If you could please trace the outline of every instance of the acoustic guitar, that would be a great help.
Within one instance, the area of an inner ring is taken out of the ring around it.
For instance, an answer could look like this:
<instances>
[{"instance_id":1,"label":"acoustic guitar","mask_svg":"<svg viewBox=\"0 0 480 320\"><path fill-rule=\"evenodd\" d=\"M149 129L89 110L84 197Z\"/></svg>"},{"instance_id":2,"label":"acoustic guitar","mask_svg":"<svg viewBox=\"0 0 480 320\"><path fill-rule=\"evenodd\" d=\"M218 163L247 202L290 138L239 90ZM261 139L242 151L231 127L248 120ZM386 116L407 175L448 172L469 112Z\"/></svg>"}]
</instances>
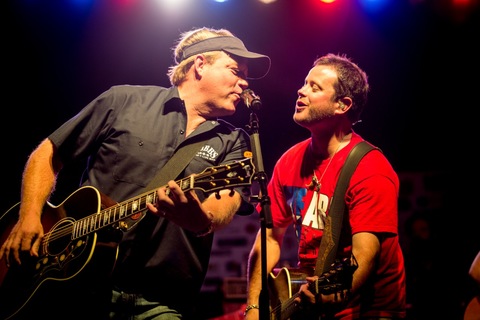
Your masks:
<instances>
[{"instance_id":1,"label":"acoustic guitar","mask_svg":"<svg viewBox=\"0 0 480 320\"><path fill-rule=\"evenodd\" d=\"M47 202L42 211L42 222L45 232L38 257L25 256L20 266L15 264L7 268L5 261L0 261L0 320L21 317L21 313L32 301L41 289L49 295L50 289L61 290L73 279L79 282L86 281L94 282L109 274L114 268L118 252L118 243L122 232L136 225L147 213L147 203L156 202L156 189L120 203L116 203L90 185L78 189L71 194L59 205L55 206ZM250 186L254 175L254 167L251 157L225 165L207 168L201 173L176 181L183 191L194 189L210 192L242 186ZM17 203L0 217L0 244L4 243L16 222L20 203Z\"/></svg>"},{"instance_id":2,"label":"acoustic guitar","mask_svg":"<svg viewBox=\"0 0 480 320\"><path fill-rule=\"evenodd\" d=\"M307 283L306 277L313 274L303 269L282 267L284 268L277 269L269 274L268 281L270 304L270 320L282 320L295 319L295 315L300 311L301 306L297 304L295 300L299 295L300 286ZM329 270L321 275L316 281L309 283L308 288L314 295L325 294L329 294L337 292L342 292L351 288L352 278L353 273L358 266L353 258L345 258L341 260L337 260L331 265Z\"/></svg>"}]
</instances>

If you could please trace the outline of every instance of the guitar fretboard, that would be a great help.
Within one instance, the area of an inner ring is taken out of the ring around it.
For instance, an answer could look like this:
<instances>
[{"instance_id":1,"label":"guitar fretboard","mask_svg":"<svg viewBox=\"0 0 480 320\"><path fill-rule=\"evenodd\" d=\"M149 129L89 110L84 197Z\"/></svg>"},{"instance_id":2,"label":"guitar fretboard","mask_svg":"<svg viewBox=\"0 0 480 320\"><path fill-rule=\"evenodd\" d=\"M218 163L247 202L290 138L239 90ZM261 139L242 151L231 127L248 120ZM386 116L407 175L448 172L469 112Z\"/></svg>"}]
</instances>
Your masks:
<instances>
[{"instance_id":1,"label":"guitar fretboard","mask_svg":"<svg viewBox=\"0 0 480 320\"><path fill-rule=\"evenodd\" d=\"M88 216L79 220L74 223L72 235L73 239L82 237L88 234L96 231L100 229L111 225L143 211L147 210L147 203L154 203L156 200L156 190L144 194L132 200L124 202L118 204L103 210L99 213Z\"/></svg>"}]
</instances>

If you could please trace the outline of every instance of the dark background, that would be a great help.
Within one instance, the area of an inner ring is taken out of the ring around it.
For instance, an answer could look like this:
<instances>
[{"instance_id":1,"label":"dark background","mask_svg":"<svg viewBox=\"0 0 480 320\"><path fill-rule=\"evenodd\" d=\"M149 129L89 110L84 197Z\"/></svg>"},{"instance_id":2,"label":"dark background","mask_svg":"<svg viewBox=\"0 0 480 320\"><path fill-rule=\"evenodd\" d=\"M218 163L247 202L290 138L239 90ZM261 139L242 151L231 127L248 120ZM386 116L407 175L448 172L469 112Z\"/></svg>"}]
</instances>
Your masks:
<instances>
[{"instance_id":1,"label":"dark background","mask_svg":"<svg viewBox=\"0 0 480 320\"><path fill-rule=\"evenodd\" d=\"M252 0L233 0L223 3L204 0L195 0L176 11L154 1L8 1L2 1L3 123L0 130L3 140L2 161L5 175L0 201L1 213L19 200L21 174L28 155L40 141L94 98L114 84L141 84L169 86L166 71L173 62L171 48L181 32L203 26L228 29L243 40L250 50L268 54L272 60L271 72L264 79L251 81L250 86L262 99L263 107L258 114L260 122L260 137L265 170L269 176L276 160L289 146L309 136L308 132L293 123L292 116L298 89L301 85L315 58L329 52L347 54L368 73L372 91L362 121L354 128L365 138L380 147L399 173L436 173L436 188L442 198L442 212L436 219L437 232L447 239L445 250L440 250L449 266L460 260L462 273L479 248L477 187L478 174L476 121L479 105L480 37L479 0L383 0L375 8L367 5L376 1L338 0L331 5L312 0L280 0L268 5ZM249 110L240 104L237 113L228 120L241 128L248 124ZM76 188L77 180L65 179L68 186L61 195L67 195ZM443 281L456 281L447 267Z\"/></svg>"},{"instance_id":2,"label":"dark background","mask_svg":"<svg viewBox=\"0 0 480 320\"><path fill-rule=\"evenodd\" d=\"M249 86L262 98L263 108L259 113L261 138L266 169L270 171L276 158L290 145L309 135L292 122L296 94L315 58L328 52L347 54L368 73L372 89L368 106L356 130L383 149L398 171L444 170L453 161L472 165L471 158L465 155L472 150L474 113L479 104L476 98L478 89L480 22L478 1L458 0L377 0L385 5L370 10L363 5L374 0L338 0L332 4L321 3L317 0L280 0L269 5L252 0L231 0L225 3L197 0L177 12L163 7L160 1L24 1L4 1L3 55L4 95L4 125L2 129L5 139L10 181L18 180L24 158L40 140L100 93L115 84L155 84L169 86L166 70L173 62L171 48L181 32L198 26L225 27L243 39L249 49L268 54L272 60L271 72L264 79L251 81ZM239 104L237 115L228 120L243 128L248 122L248 109ZM453 6L454 2L471 4Z\"/></svg>"}]
</instances>

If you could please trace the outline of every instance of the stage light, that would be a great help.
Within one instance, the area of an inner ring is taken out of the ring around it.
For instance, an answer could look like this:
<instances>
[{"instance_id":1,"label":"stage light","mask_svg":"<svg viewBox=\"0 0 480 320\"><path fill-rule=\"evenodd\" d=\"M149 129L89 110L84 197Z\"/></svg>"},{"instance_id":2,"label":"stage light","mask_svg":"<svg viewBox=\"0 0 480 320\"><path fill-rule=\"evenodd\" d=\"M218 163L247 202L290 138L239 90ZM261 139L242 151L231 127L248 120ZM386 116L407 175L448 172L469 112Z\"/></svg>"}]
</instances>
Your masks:
<instances>
[{"instance_id":1,"label":"stage light","mask_svg":"<svg viewBox=\"0 0 480 320\"><path fill-rule=\"evenodd\" d=\"M394 0L359 0L364 9L369 12L379 12L386 7L391 3L389 2Z\"/></svg>"}]
</instances>

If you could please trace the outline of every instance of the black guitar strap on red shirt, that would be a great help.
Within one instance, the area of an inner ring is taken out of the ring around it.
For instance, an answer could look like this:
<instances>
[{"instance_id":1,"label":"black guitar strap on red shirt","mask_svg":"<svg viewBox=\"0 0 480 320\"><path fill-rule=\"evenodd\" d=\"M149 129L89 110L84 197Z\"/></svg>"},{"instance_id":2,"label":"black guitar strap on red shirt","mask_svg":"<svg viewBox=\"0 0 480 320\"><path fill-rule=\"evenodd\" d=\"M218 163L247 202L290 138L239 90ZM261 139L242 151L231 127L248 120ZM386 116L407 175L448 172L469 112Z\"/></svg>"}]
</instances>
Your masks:
<instances>
[{"instance_id":1,"label":"black guitar strap on red shirt","mask_svg":"<svg viewBox=\"0 0 480 320\"><path fill-rule=\"evenodd\" d=\"M366 141L361 141L351 150L341 171L334 193L328 216L326 217L325 226L316 263L315 274L319 276L329 271L330 267L335 261L342 228L343 220L349 218L345 208L345 194L351 177L358 164L365 154L375 149L380 150L379 148L375 147Z\"/></svg>"}]
</instances>

